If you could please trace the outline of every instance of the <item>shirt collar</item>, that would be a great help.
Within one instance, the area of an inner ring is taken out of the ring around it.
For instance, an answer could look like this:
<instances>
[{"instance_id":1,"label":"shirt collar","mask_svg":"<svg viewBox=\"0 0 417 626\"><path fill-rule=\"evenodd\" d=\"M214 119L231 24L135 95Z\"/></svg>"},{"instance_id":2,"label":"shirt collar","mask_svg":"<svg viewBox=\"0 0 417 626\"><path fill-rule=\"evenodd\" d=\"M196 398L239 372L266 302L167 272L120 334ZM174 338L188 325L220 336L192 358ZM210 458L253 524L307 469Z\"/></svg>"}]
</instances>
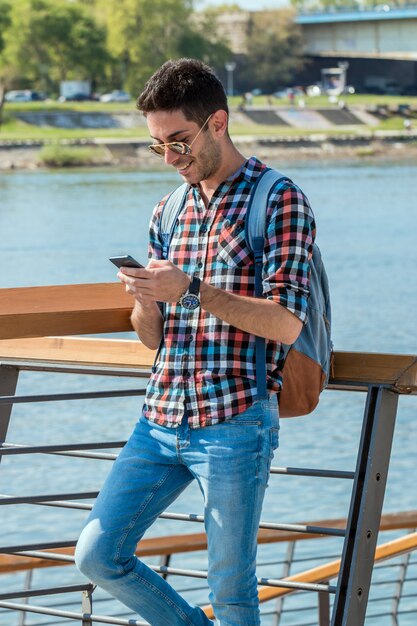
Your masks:
<instances>
[{"instance_id":1,"label":"shirt collar","mask_svg":"<svg viewBox=\"0 0 417 626\"><path fill-rule=\"evenodd\" d=\"M227 179L225 182L232 182L240 180L244 180L250 183L254 183L257 179L260 174L265 167L265 166L256 156L252 156L235 172L229 177Z\"/></svg>"},{"instance_id":2,"label":"shirt collar","mask_svg":"<svg viewBox=\"0 0 417 626\"><path fill-rule=\"evenodd\" d=\"M246 160L241 167L223 181L218 187L213 196L213 198L221 194L226 193L233 183L243 180L249 183L254 184L262 171L265 169L266 165L261 162L257 157L253 156ZM197 193L201 195L199 183L189 186L193 189L193 193Z\"/></svg>"}]
</instances>

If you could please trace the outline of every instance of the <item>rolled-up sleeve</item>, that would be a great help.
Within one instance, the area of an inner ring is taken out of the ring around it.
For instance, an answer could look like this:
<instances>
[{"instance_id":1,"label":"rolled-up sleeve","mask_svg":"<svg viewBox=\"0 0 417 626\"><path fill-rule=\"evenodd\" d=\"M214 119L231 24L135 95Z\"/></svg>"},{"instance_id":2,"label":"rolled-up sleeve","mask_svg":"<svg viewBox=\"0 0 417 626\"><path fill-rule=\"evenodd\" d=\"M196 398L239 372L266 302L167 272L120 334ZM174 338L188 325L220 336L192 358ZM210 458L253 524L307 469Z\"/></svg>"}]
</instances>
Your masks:
<instances>
[{"instance_id":1,"label":"rolled-up sleeve","mask_svg":"<svg viewBox=\"0 0 417 626\"><path fill-rule=\"evenodd\" d=\"M263 281L263 292L267 298L285 307L305 323L309 291L310 264L315 236L315 220L307 198L299 188L288 180L278 184L276 189L272 194L268 203L266 235L264 250Z\"/></svg>"},{"instance_id":2,"label":"rolled-up sleeve","mask_svg":"<svg viewBox=\"0 0 417 626\"><path fill-rule=\"evenodd\" d=\"M165 197L161 202L156 205L153 211L149 227L148 256L149 259L159 260L163 259L163 250L162 241L160 235L159 228L162 210L166 200Z\"/></svg>"},{"instance_id":3,"label":"rolled-up sleeve","mask_svg":"<svg viewBox=\"0 0 417 626\"><path fill-rule=\"evenodd\" d=\"M160 235L160 220L162 211L166 198L164 198L160 203L155 206L150 222L149 229L148 254L148 259L160 260L164 258L162 241ZM165 316L165 305L161 302L157 302L158 306L164 318Z\"/></svg>"}]
</instances>

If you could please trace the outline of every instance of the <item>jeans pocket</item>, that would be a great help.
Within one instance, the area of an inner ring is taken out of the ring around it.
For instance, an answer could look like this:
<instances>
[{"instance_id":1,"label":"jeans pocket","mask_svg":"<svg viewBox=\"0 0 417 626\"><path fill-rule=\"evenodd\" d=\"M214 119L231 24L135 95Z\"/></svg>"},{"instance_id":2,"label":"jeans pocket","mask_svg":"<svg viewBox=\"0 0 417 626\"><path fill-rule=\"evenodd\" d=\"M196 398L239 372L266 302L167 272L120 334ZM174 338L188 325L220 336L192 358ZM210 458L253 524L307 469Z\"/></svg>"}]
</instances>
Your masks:
<instances>
[{"instance_id":1,"label":"jeans pocket","mask_svg":"<svg viewBox=\"0 0 417 626\"><path fill-rule=\"evenodd\" d=\"M249 426L261 426L265 412L260 401L256 401L251 405L244 411L238 414L233 416L225 422L228 424L234 425Z\"/></svg>"},{"instance_id":2,"label":"jeans pocket","mask_svg":"<svg viewBox=\"0 0 417 626\"><path fill-rule=\"evenodd\" d=\"M246 416L245 414L245 416L239 419L239 417L235 417L228 420L227 421L226 423L231 425L246 426L260 426L262 423L260 419L256 419L256 417L254 416Z\"/></svg>"},{"instance_id":3,"label":"jeans pocket","mask_svg":"<svg viewBox=\"0 0 417 626\"><path fill-rule=\"evenodd\" d=\"M275 450L278 448L279 444L279 428L277 427L272 427L269 433L271 450Z\"/></svg>"}]
</instances>

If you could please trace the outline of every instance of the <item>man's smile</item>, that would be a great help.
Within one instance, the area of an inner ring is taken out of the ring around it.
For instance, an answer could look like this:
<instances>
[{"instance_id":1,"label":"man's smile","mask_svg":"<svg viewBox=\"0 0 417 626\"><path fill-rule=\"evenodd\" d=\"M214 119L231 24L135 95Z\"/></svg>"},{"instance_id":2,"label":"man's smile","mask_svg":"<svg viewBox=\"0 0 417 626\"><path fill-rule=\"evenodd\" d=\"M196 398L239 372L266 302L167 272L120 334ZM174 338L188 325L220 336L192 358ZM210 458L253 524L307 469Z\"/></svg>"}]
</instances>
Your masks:
<instances>
[{"instance_id":1,"label":"man's smile","mask_svg":"<svg viewBox=\"0 0 417 626\"><path fill-rule=\"evenodd\" d=\"M179 164L174 165L174 166L180 174L181 174L185 173L192 164L194 162L191 160L185 163Z\"/></svg>"}]
</instances>

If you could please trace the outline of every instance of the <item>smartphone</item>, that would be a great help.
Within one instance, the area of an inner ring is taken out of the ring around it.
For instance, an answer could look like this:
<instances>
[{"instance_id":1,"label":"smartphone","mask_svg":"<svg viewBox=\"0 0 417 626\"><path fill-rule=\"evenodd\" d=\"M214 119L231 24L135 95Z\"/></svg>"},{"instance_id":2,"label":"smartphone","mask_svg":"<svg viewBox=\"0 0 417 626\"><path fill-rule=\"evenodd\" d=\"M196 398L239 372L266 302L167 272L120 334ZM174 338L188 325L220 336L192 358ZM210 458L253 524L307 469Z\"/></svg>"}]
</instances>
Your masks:
<instances>
[{"instance_id":1,"label":"smartphone","mask_svg":"<svg viewBox=\"0 0 417 626\"><path fill-rule=\"evenodd\" d=\"M116 267L121 268L122 266L126 267L135 268L144 268L144 266L133 258L132 256L128 255L123 255L119 256L110 257L109 259Z\"/></svg>"}]
</instances>

